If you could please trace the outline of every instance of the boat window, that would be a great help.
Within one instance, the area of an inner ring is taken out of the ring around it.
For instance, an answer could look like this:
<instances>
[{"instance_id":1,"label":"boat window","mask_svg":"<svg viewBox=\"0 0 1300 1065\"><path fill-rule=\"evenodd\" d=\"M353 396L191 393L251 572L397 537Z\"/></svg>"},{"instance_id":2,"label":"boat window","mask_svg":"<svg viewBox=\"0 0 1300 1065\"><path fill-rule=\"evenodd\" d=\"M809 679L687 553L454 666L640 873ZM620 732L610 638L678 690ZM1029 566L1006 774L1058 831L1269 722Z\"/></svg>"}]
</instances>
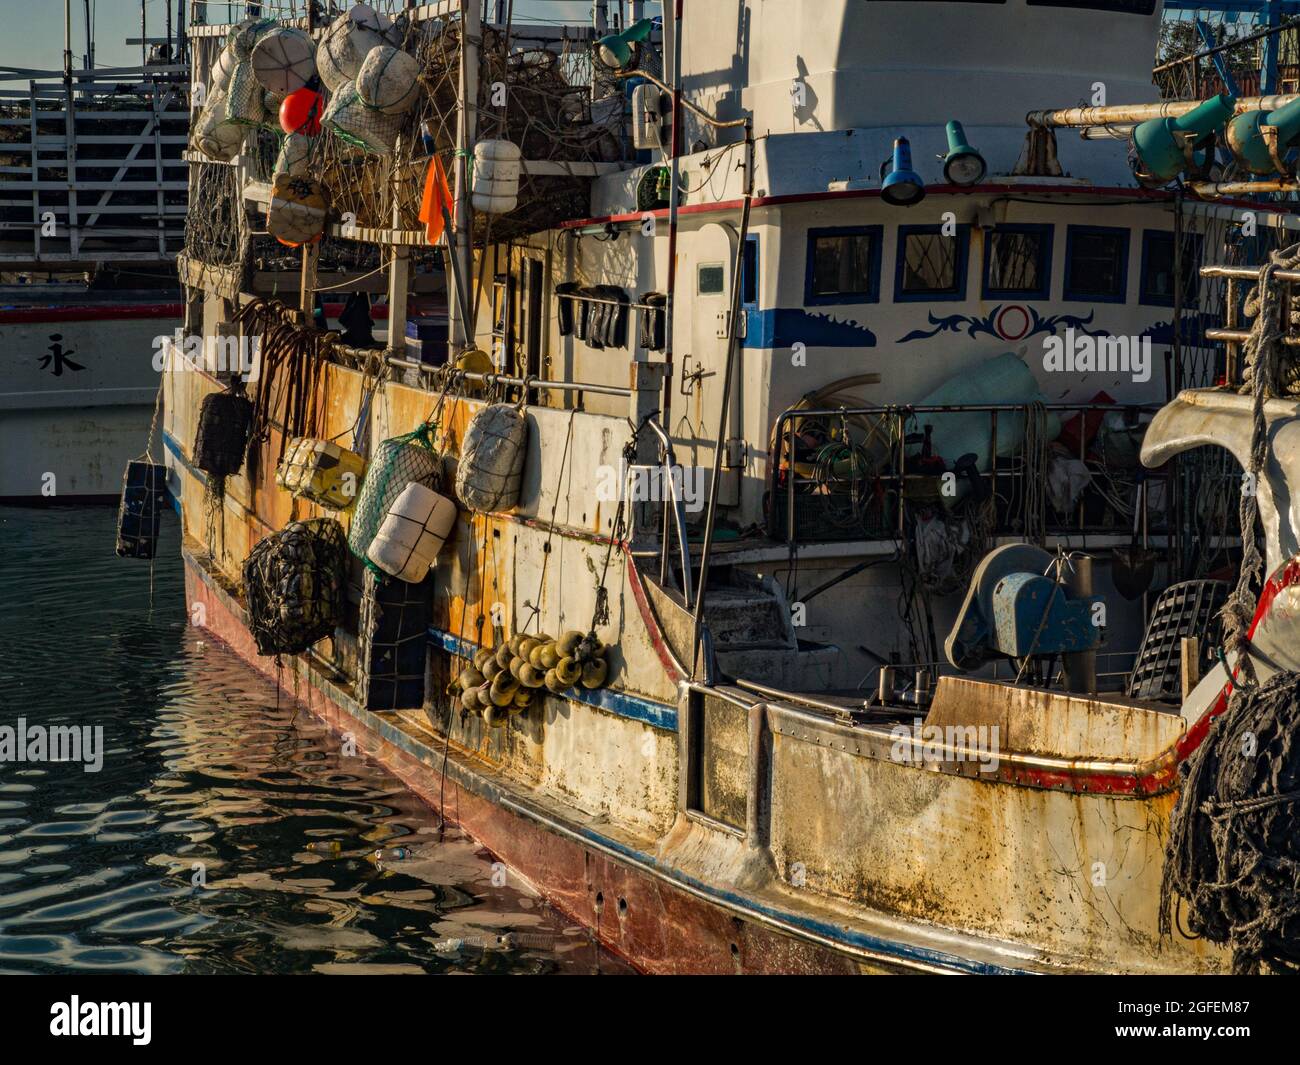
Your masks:
<instances>
[{"instance_id":1,"label":"boat window","mask_svg":"<svg viewBox=\"0 0 1300 1065\"><path fill-rule=\"evenodd\" d=\"M1174 303L1175 242L1173 233L1166 231L1146 230L1143 234L1140 298L1142 304L1171 307ZM1201 237L1192 233L1184 238L1180 266L1183 279L1183 306L1195 303L1201 262Z\"/></svg>"},{"instance_id":2,"label":"boat window","mask_svg":"<svg viewBox=\"0 0 1300 1065\"><path fill-rule=\"evenodd\" d=\"M970 234L970 225L959 225L949 230L937 225L925 226L900 226L896 261L894 297L896 301L921 300L959 300L965 298Z\"/></svg>"},{"instance_id":3,"label":"boat window","mask_svg":"<svg viewBox=\"0 0 1300 1065\"><path fill-rule=\"evenodd\" d=\"M1027 0L1028 6L1041 6L1070 8L1125 13L1144 16L1150 16L1155 11L1155 0Z\"/></svg>"},{"instance_id":4,"label":"boat window","mask_svg":"<svg viewBox=\"0 0 1300 1065\"><path fill-rule=\"evenodd\" d=\"M832 304L877 302L879 298L879 280L882 234L882 226L813 229L809 231L805 294L806 304Z\"/></svg>"},{"instance_id":5,"label":"boat window","mask_svg":"<svg viewBox=\"0 0 1300 1065\"><path fill-rule=\"evenodd\" d=\"M1067 231L1067 241L1064 290L1064 299L1107 302L1123 302L1126 293L1129 246L1129 231L1123 228L1070 226Z\"/></svg>"},{"instance_id":6,"label":"boat window","mask_svg":"<svg viewBox=\"0 0 1300 1065\"><path fill-rule=\"evenodd\" d=\"M757 303L758 297L758 237L751 236L747 237L742 267L742 304L747 305L753 305Z\"/></svg>"},{"instance_id":7,"label":"boat window","mask_svg":"<svg viewBox=\"0 0 1300 1065\"><path fill-rule=\"evenodd\" d=\"M1052 243L1052 227L1047 225L1000 225L986 233L984 263L984 297L1017 296L1023 298L1047 299L1050 291L1050 270Z\"/></svg>"},{"instance_id":8,"label":"boat window","mask_svg":"<svg viewBox=\"0 0 1300 1065\"><path fill-rule=\"evenodd\" d=\"M699 265L697 279L697 293L703 295L721 294L724 290L725 270L723 263L708 263Z\"/></svg>"}]
</instances>

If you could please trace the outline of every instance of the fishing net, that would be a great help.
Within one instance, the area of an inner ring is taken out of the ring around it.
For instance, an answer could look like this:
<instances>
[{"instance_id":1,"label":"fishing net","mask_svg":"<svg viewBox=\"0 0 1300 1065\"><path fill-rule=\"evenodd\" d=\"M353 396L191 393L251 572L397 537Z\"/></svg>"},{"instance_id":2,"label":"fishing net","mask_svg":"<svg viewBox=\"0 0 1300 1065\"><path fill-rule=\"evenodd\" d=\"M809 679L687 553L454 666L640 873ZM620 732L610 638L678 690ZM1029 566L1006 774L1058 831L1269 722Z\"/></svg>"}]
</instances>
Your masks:
<instances>
[{"instance_id":1,"label":"fishing net","mask_svg":"<svg viewBox=\"0 0 1300 1065\"><path fill-rule=\"evenodd\" d=\"M1240 974L1266 971L1300 973L1300 827L1296 809L1300 789L1300 673L1286 672L1274 675L1261 685L1235 689L1225 712L1212 722L1208 735L1186 764L1181 794L1172 815L1161 894L1161 932L1168 935L1174 920L1174 894L1187 902L1189 932L1232 949L1234 971Z\"/></svg>"},{"instance_id":2,"label":"fishing net","mask_svg":"<svg viewBox=\"0 0 1300 1065\"><path fill-rule=\"evenodd\" d=\"M391 504L410 483L420 483L437 491L441 485L442 475L441 456L433 450L432 427L426 424L407 434L381 441L368 467L355 504L348 540L350 551L360 559L366 560L368 550Z\"/></svg>"},{"instance_id":3,"label":"fishing net","mask_svg":"<svg viewBox=\"0 0 1300 1065\"><path fill-rule=\"evenodd\" d=\"M264 99L265 91L256 77L251 61L243 60L235 68L226 94L225 109L225 119L243 125L263 125L268 119Z\"/></svg>"},{"instance_id":4,"label":"fishing net","mask_svg":"<svg viewBox=\"0 0 1300 1065\"><path fill-rule=\"evenodd\" d=\"M244 563L243 574L250 630L260 654L298 654L332 633L342 620L346 566L345 537L341 526L334 519L320 518L293 522L257 543Z\"/></svg>"},{"instance_id":5,"label":"fishing net","mask_svg":"<svg viewBox=\"0 0 1300 1065\"><path fill-rule=\"evenodd\" d=\"M322 125L330 129L347 144L365 151L381 154L391 154L394 150L398 136L403 124L403 116L387 114L369 107L361 100L356 86L349 83L332 96L322 118Z\"/></svg>"},{"instance_id":6,"label":"fishing net","mask_svg":"<svg viewBox=\"0 0 1300 1065\"><path fill-rule=\"evenodd\" d=\"M286 136L282 143L275 162L274 171L276 175L284 174L290 177L297 178L306 176L310 169L310 163L315 138L302 134L294 133Z\"/></svg>"},{"instance_id":7,"label":"fishing net","mask_svg":"<svg viewBox=\"0 0 1300 1065\"><path fill-rule=\"evenodd\" d=\"M127 464L119 510L116 552L119 557L150 559L155 557L162 510L166 505L166 469L163 465L145 461L132 461Z\"/></svg>"},{"instance_id":8,"label":"fishing net","mask_svg":"<svg viewBox=\"0 0 1300 1065\"><path fill-rule=\"evenodd\" d=\"M228 392L208 394L202 401L192 455L194 466L220 480L237 473L243 465L254 414L252 403L246 397Z\"/></svg>"}]
</instances>

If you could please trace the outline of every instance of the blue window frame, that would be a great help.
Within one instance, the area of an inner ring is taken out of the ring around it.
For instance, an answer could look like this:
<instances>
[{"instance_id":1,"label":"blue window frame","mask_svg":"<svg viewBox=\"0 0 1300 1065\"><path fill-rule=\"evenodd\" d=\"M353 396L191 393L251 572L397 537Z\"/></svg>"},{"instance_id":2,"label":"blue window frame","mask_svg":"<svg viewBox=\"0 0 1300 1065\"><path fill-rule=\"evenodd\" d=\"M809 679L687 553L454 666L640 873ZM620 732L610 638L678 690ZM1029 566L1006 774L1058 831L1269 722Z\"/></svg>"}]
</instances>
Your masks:
<instances>
[{"instance_id":1,"label":"blue window frame","mask_svg":"<svg viewBox=\"0 0 1300 1065\"><path fill-rule=\"evenodd\" d=\"M984 241L983 276L982 292L985 299L1017 298L1022 299L1046 299L1050 297L1053 227L1045 224L1000 224L986 233Z\"/></svg>"},{"instance_id":2,"label":"blue window frame","mask_svg":"<svg viewBox=\"0 0 1300 1065\"><path fill-rule=\"evenodd\" d=\"M1123 303L1126 296L1131 232L1125 228L1070 225L1067 229L1063 299L1074 301Z\"/></svg>"},{"instance_id":3,"label":"blue window frame","mask_svg":"<svg viewBox=\"0 0 1300 1065\"><path fill-rule=\"evenodd\" d=\"M970 230L970 224L958 224L955 233L947 234L940 225L913 225L899 226L896 253L894 288L894 302L924 301L928 302L965 300L967 291Z\"/></svg>"},{"instance_id":4,"label":"blue window frame","mask_svg":"<svg viewBox=\"0 0 1300 1065\"><path fill-rule=\"evenodd\" d=\"M1143 230L1139 300L1142 305L1169 307L1174 305L1175 286L1174 281L1174 234L1168 230ZM1186 234L1184 239L1181 269L1183 284L1182 306L1186 308L1194 304L1197 299L1202 252L1202 237L1198 234Z\"/></svg>"},{"instance_id":5,"label":"blue window frame","mask_svg":"<svg viewBox=\"0 0 1300 1065\"><path fill-rule=\"evenodd\" d=\"M879 225L867 226L817 228L808 230L805 284L805 305L824 305L874 303L879 301L883 227Z\"/></svg>"}]
</instances>

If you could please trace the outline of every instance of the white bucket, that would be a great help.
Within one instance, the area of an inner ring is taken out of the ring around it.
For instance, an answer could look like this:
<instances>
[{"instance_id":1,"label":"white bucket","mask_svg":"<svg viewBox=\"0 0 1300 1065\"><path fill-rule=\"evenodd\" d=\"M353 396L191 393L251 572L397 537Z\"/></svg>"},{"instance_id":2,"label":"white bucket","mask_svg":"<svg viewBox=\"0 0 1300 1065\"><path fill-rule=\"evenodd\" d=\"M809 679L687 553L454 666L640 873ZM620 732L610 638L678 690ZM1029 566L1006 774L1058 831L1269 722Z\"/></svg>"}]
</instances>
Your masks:
<instances>
[{"instance_id":1,"label":"white bucket","mask_svg":"<svg viewBox=\"0 0 1300 1065\"><path fill-rule=\"evenodd\" d=\"M483 140L475 145L472 201L473 209L491 214L504 214L514 210L518 203L519 183L522 170L521 152L518 146L506 140Z\"/></svg>"},{"instance_id":2,"label":"white bucket","mask_svg":"<svg viewBox=\"0 0 1300 1065\"><path fill-rule=\"evenodd\" d=\"M391 504L367 553L369 560L386 573L410 583L417 583L425 578L455 525L458 509L454 501L417 482L411 482Z\"/></svg>"}]
</instances>

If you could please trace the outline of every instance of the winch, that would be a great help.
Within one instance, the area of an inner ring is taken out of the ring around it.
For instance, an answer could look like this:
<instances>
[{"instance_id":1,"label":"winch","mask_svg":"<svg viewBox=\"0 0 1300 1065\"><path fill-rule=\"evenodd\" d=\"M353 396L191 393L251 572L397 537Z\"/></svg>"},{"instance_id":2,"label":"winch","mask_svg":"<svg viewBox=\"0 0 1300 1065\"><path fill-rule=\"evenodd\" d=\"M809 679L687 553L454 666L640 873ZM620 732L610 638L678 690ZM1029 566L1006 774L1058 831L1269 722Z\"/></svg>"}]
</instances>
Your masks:
<instances>
[{"instance_id":1,"label":"winch","mask_svg":"<svg viewBox=\"0 0 1300 1065\"><path fill-rule=\"evenodd\" d=\"M944 647L949 662L960 670L971 670L998 658L1026 659L1065 655L1072 690L1090 690L1095 668L1095 650L1101 643L1105 600L1091 593L1091 559L1085 556L1073 557L1057 568L1055 556L1033 545L1009 544L991 551L981 562L972 577L968 592Z\"/></svg>"}]
</instances>

